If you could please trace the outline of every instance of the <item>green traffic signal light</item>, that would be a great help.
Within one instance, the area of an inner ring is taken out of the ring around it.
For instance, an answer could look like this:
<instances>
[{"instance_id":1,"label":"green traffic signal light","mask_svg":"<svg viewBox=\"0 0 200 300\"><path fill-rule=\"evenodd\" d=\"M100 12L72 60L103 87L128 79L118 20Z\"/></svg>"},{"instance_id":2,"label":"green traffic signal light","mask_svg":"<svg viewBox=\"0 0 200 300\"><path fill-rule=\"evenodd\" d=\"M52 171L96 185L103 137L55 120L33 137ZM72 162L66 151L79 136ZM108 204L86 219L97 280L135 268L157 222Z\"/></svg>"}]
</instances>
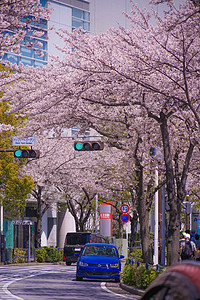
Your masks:
<instances>
[{"instance_id":1,"label":"green traffic signal light","mask_svg":"<svg viewBox=\"0 0 200 300\"><path fill-rule=\"evenodd\" d=\"M74 144L74 146L75 150L80 151L83 149L83 145L80 143L78 142Z\"/></svg>"},{"instance_id":2,"label":"green traffic signal light","mask_svg":"<svg viewBox=\"0 0 200 300\"><path fill-rule=\"evenodd\" d=\"M16 150L14 153L14 157L20 158L22 155L22 154L21 150Z\"/></svg>"}]
</instances>

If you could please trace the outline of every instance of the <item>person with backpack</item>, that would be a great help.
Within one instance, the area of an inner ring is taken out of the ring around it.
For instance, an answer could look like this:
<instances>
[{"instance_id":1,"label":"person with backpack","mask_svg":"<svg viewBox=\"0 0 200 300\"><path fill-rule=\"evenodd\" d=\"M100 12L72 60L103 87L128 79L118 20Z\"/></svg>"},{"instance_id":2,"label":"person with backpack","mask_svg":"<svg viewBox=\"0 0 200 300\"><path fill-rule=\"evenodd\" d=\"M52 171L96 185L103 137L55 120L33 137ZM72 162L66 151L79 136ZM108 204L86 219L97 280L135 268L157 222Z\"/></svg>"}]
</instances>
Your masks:
<instances>
[{"instance_id":1,"label":"person with backpack","mask_svg":"<svg viewBox=\"0 0 200 300\"><path fill-rule=\"evenodd\" d=\"M195 234L195 241L197 242L195 242L197 250L197 254L196 259L198 261L200 261L200 242L199 235L197 234Z\"/></svg>"},{"instance_id":2,"label":"person with backpack","mask_svg":"<svg viewBox=\"0 0 200 300\"><path fill-rule=\"evenodd\" d=\"M197 250L195 244L190 241L190 234L186 233L184 236L184 238L185 240L181 242L180 250L180 254L181 260L189 260L196 259L197 254Z\"/></svg>"}]
</instances>

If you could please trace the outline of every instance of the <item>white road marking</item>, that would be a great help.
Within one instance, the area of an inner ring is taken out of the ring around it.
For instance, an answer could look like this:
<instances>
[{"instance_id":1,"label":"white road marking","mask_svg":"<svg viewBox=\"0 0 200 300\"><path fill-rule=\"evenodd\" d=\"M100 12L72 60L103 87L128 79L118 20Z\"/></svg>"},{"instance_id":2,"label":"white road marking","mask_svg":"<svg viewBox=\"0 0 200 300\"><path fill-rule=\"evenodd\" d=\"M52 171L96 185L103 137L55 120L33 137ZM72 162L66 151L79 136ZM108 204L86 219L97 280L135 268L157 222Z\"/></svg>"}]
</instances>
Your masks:
<instances>
[{"instance_id":1,"label":"white road marking","mask_svg":"<svg viewBox=\"0 0 200 300\"><path fill-rule=\"evenodd\" d=\"M106 283L105 282L101 282L101 288L107 292L108 292L117 296L123 297L124 298L128 298L124 295L120 294L118 294L110 290L106 287Z\"/></svg>"},{"instance_id":2,"label":"white road marking","mask_svg":"<svg viewBox=\"0 0 200 300\"><path fill-rule=\"evenodd\" d=\"M37 273L27 276L15 279L7 282L3 285L2 289L5 294L11 298L19 300L23 300L25 299L17 296L16 296L9 291L8 288L10 284L11 286L11 284L16 282L17 281L23 280L31 277L37 276L42 274L49 273L49 271L45 271L39 272L37 270ZM57 271L51 271L51 273L57 273Z\"/></svg>"}]
</instances>

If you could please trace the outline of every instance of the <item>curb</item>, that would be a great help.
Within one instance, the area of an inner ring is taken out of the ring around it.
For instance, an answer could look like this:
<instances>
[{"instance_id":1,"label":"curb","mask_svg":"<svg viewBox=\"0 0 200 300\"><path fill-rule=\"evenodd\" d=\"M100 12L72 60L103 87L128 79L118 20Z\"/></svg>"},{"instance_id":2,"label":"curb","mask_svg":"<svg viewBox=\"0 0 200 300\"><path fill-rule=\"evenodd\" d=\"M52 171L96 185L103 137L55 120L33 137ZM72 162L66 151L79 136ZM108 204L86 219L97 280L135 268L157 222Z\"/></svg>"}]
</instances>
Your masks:
<instances>
[{"instance_id":1,"label":"curb","mask_svg":"<svg viewBox=\"0 0 200 300\"><path fill-rule=\"evenodd\" d=\"M127 290L126 291L135 295L142 296L144 295L145 291L135 288L126 284L122 282L120 282L120 286L123 290Z\"/></svg>"}]
</instances>

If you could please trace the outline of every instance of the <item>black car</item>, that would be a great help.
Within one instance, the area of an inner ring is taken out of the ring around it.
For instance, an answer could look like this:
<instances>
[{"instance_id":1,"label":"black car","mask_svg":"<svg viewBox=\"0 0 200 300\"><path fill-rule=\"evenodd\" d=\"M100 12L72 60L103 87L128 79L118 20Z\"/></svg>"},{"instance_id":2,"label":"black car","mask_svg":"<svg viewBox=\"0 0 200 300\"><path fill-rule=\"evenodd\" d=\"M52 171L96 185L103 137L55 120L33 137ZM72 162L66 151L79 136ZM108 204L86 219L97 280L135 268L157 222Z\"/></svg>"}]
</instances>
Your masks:
<instances>
[{"instance_id":1,"label":"black car","mask_svg":"<svg viewBox=\"0 0 200 300\"><path fill-rule=\"evenodd\" d=\"M98 234L91 233L87 232L68 232L66 236L64 246L64 250L63 259L66 263L66 265L71 265L71 263L76 263L78 259L78 256L75 256L75 253L80 253L85 244L90 243L104 243L106 242L104 237Z\"/></svg>"}]
</instances>

